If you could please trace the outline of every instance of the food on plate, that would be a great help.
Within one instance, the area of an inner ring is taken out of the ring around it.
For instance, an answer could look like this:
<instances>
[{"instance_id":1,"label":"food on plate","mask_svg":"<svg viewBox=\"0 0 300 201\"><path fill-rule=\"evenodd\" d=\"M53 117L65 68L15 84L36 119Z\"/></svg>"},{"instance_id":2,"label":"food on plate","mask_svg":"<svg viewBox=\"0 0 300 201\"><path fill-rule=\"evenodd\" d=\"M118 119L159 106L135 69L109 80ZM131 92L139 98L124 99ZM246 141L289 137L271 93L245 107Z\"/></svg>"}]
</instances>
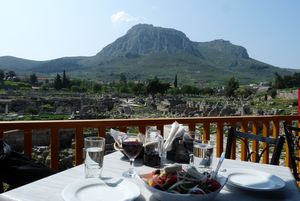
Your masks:
<instances>
[{"instance_id":1,"label":"food on plate","mask_svg":"<svg viewBox=\"0 0 300 201\"><path fill-rule=\"evenodd\" d=\"M216 191L221 188L221 184L208 173L201 173L193 166L189 166L185 168L178 164L177 164L161 169L157 169L153 171L150 178L143 178L147 185L148 185L159 190L165 191L170 193L189 194L207 194Z\"/></svg>"}]
</instances>

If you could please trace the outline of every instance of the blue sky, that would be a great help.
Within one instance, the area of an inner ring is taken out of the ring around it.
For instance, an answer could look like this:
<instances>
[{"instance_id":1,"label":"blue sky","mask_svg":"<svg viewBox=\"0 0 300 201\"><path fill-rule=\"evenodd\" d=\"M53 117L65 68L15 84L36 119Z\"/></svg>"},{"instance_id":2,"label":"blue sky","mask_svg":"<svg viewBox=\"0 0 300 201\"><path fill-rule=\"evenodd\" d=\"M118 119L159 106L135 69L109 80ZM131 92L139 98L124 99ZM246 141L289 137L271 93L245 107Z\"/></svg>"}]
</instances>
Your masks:
<instances>
[{"instance_id":1,"label":"blue sky","mask_svg":"<svg viewBox=\"0 0 300 201\"><path fill-rule=\"evenodd\" d=\"M8 55L35 60L45 60L68 56L91 56L96 54L104 47L123 35L134 25L140 23L145 23L168 28L174 28L183 32L193 41L204 42L219 39L229 40L231 43L243 46L247 49L250 57L280 67L300 69L300 28L299 24L300 14L300 1L296 0L176 0L0 0L0 56Z\"/></svg>"}]
</instances>

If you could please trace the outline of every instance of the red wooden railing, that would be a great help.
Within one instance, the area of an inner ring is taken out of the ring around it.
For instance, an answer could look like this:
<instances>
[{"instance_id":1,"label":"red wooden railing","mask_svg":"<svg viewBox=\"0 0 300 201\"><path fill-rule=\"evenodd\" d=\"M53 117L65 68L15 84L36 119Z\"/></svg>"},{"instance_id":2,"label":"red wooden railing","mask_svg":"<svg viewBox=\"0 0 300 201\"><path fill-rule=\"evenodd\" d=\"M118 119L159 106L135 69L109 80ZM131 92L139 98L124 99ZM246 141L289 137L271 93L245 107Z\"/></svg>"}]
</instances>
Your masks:
<instances>
[{"instance_id":1,"label":"red wooden railing","mask_svg":"<svg viewBox=\"0 0 300 201\"><path fill-rule=\"evenodd\" d=\"M129 127L137 127L140 133L145 133L147 126L156 126L163 134L163 130L164 125L172 124L175 121L188 126L191 131L195 131L196 128L201 128L204 140L210 140L211 130L215 130L216 138L216 155L220 156L224 149L224 137L227 126L239 126L242 131L251 131L256 134L261 134L264 136L272 136L276 138L283 133L282 125L283 121L299 123L300 116L239 116L233 117L208 117L186 118L175 118L139 119L112 119L90 120L72 120L50 121L0 121L0 138L3 138L6 132L12 130L22 130L24 134L24 153L31 156L32 150L32 130L37 129L51 129L51 167L57 169L59 165L59 130L61 129L72 128L76 130L75 135L75 162L77 165L82 163L83 157L83 133L85 128L98 128L98 136L105 136L108 128L118 128L125 133ZM241 150L241 160L246 160L246 151L245 146L242 145ZM269 152L268 151L263 154L263 163L268 163ZM286 166L290 165L288 150L286 148ZM252 147L253 151L258 149L258 145L253 142ZM236 159L236 155L234 152L231 157L232 159Z\"/></svg>"}]
</instances>

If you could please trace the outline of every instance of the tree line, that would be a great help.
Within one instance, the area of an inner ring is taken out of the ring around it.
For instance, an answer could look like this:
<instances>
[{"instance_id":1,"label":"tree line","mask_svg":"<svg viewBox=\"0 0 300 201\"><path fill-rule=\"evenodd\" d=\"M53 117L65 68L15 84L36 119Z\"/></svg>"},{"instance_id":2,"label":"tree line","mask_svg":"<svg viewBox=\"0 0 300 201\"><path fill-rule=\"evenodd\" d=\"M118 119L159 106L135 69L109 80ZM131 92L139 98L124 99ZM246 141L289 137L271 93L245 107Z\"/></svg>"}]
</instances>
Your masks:
<instances>
[{"instance_id":1,"label":"tree line","mask_svg":"<svg viewBox=\"0 0 300 201\"><path fill-rule=\"evenodd\" d=\"M299 88L300 86L300 73L294 73L293 75L289 75L281 76L277 73L275 73L275 81L273 85L274 88L279 89L292 88L296 87Z\"/></svg>"},{"instance_id":2,"label":"tree line","mask_svg":"<svg viewBox=\"0 0 300 201\"><path fill-rule=\"evenodd\" d=\"M66 71L63 71L62 74L57 73L53 80L45 80L44 82L40 82L36 74L34 73L30 74L24 81L32 86L39 87L45 91L53 89L58 91L62 90L67 91L85 93L87 92L92 93L125 93L137 95L149 95L154 96L158 94L165 95L163 94L178 95L207 95L222 94L229 97L236 96L248 96L254 93L254 91L248 87L240 87L238 80L233 77L229 79L223 90L218 89L210 87L204 87L200 88L192 85L182 85L181 84L179 88L178 77L176 73L173 83L161 81L158 77L155 77L142 82L128 81L126 75L122 73L120 74L119 81L115 81L104 83L76 78L71 78L67 76ZM10 71L6 72L0 70L0 81L9 80L20 81L14 71Z\"/></svg>"},{"instance_id":3,"label":"tree line","mask_svg":"<svg viewBox=\"0 0 300 201\"><path fill-rule=\"evenodd\" d=\"M60 91L60 90L85 93L85 92L94 93L127 93L137 95L151 95L162 94L160 95L169 94L175 95L184 94L190 94L194 95L203 94L211 94L215 93L215 89L207 87L205 88L199 88L195 86L189 85L184 85L180 87L178 85L177 75L176 75L173 83L165 82L161 80L157 77L151 78L145 81L128 81L126 75L122 73L120 75L119 81L113 81L104 83L97 81L84 80L77 78L70 78L64 70L61 74L57 73L54 79L47 79L41 82L36 74L32 73L27 77L21 80L18 77L14 71L5 72L2 70L0 70L0 80L3 84L3 81L10 80L29 84L33 87L39 87L40 89L45 91L50 90L55 90Z\"/></svg>"}]
</instances>

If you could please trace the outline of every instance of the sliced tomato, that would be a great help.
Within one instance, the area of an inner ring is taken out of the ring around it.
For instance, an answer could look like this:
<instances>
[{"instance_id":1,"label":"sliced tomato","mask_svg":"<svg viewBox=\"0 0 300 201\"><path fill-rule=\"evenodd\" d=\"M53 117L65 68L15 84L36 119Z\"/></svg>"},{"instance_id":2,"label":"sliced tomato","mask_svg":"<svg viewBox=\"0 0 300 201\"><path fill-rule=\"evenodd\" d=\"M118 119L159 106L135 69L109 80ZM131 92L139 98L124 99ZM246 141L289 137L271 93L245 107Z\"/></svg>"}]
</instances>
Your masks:
<instances>
[{"instance_id":1,"label":"sliced tomato","mask_svg":"<svg viewBox=\"0 0 300 201\"><path fill-rule=\"evenodd\" d=\"M218 190L221 186L221 184L217 181L214 179L210 179L209 181L208 179L209 189L210 191L214 191Z\"/></svg>"}]
</instances>

